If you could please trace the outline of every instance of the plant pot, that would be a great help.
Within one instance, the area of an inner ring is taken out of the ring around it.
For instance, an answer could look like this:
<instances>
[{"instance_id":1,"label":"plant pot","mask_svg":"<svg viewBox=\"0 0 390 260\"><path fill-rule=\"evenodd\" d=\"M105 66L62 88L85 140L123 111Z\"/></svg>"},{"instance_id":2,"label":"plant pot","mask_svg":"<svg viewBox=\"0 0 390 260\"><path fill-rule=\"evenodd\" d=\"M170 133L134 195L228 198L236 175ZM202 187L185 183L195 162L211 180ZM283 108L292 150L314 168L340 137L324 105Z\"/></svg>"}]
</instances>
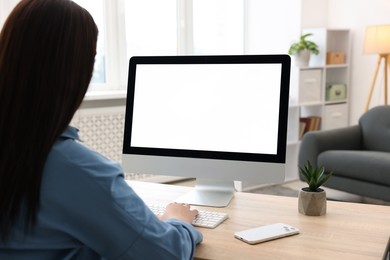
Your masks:
<instances>
[{"instance_id":1,"label":"plant pot","mask_svg":"<svg viewBox=\"0 0 390 260\"><path fill-rule=\"evenodd\" d=\"M326 214L326 206L327 202L326 197L326 192L322 189L317 189L320 191L314 192L310 191L308 188L304 188L300 190L298 198L298 205L299 213L309 216L320 216Z\"/></svg>"},{"instance_id":2,"label":"plant pot","mask_svg":"<svg viewBox=\"0 0 390 260\"><path fill-rule=\"evenodd\" d=\"M309 64L311 52L307 50L302 50L294 55L294 58L296 66L301 67L307 67Z\"/></svg>"}]
</instances>

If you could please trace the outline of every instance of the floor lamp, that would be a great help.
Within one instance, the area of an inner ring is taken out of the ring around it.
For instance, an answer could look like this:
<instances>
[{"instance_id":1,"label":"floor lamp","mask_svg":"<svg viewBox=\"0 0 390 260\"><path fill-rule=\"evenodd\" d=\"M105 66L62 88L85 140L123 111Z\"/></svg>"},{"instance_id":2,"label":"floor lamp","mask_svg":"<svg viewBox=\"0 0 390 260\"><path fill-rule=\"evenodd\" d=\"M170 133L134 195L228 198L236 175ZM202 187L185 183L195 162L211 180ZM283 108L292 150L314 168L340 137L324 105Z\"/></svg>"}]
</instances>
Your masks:
<instances>
[{"instance_id":1,"label":"floor lamp","mask_svg":"<svg viewBox=\"0 0 390 260\"><path fill-rule=\"evenodd\" d=\"M364 49L364 53L369 54L377 54L378 58L376 67L374 75L369 92L369 95L366 104L365 110L368 111L378 73L382 61L384 61L384 104L387 105L388 87L387 89L388 81L388 66L390 50L390 25L379 25L375 26L370 26L366 28Z\"/></svg>"}]
</instances>

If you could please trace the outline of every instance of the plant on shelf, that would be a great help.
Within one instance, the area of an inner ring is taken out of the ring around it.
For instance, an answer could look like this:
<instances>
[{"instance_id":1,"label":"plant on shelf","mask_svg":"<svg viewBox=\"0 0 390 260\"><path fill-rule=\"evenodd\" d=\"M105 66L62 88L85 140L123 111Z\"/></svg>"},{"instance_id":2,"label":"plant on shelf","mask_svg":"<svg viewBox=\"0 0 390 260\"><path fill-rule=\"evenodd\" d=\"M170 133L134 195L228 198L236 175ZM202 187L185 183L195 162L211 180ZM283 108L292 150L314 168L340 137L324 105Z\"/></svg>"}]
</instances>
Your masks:
<instances>
[{"instance_id":1,"label":"plant on shelf","mask_svg":"<svg viewBox=\"0 0 390 260\"><path fill-rule=\"evenodd\" d=\"M332 171L325 175L325 169L323 166L319 167L314 167L309 160L303 168L299 167L299 173L302 179L305 180L309 187L305 187L300 190L298 198L298 204L299 212L305 215L315 216L324 215L326 212L326 192L320 187L326 182L327 182L334 172Z\"/></svg>"},{"instance_id":2,"label":"plant on shelf","mask_svg":"<svg viewBox=\"0 0 390 260\"><path fill-rule=\"evenodd\" d=\"M294 55L295 59L296 65L300 67L308 66L310 58L310 54L312 53L316 55L320 54L319 53L319 49L318 45L314 42L306 39L308 37L314 35L311 33L306 33L308 34L301 35L299 41L292 44L291 45L288 52L290 55Z\"/></svg>"}]
</instances>

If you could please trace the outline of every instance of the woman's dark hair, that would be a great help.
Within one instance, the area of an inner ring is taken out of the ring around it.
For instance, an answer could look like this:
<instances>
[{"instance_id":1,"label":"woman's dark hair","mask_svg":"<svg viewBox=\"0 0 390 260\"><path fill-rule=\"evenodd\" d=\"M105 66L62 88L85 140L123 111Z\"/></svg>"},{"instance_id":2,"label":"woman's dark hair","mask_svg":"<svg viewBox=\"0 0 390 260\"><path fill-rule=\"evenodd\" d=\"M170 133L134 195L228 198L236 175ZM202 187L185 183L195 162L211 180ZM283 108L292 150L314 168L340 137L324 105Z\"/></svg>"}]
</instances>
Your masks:
<instances>
[{"instance_id":1,"label":"woman's dark hair","mask_svg":"<svg viewBox=\"0 0 390 260\"><path fill-rule=\"evenodd\" d=\"M22 0L14 9L6 20L0 35L0 237L5 243L8 239L12 228L15 224L17 219L23 215L26 233L35 223L39 205L41 180L46 159L54 142L68 126L75 112L79 107L85 95L92 76L95 55L98 30L91 15L85 10L70 0Z\"/></svg>"}]
</instances>

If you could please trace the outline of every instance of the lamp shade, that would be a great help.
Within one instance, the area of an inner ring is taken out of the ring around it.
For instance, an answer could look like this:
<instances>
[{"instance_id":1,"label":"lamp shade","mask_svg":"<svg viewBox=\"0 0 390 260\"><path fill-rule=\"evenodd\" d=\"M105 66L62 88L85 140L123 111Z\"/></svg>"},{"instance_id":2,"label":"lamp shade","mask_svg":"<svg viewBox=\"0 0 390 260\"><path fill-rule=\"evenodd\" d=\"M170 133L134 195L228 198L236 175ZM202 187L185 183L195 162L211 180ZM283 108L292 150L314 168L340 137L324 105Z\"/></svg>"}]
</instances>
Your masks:
<instances>
[{"instance_id":1,"label":"lamp shade","mask_svg":"<svg viewBox=\"0 0 390 260\"><path fill-rule=\"evenodd\" d=\"M370 26L366 28L365 39L364 49L364 53L371 54L390 54L390 25L379 25L377 26Z\"/></svg>"}]
</instances>

